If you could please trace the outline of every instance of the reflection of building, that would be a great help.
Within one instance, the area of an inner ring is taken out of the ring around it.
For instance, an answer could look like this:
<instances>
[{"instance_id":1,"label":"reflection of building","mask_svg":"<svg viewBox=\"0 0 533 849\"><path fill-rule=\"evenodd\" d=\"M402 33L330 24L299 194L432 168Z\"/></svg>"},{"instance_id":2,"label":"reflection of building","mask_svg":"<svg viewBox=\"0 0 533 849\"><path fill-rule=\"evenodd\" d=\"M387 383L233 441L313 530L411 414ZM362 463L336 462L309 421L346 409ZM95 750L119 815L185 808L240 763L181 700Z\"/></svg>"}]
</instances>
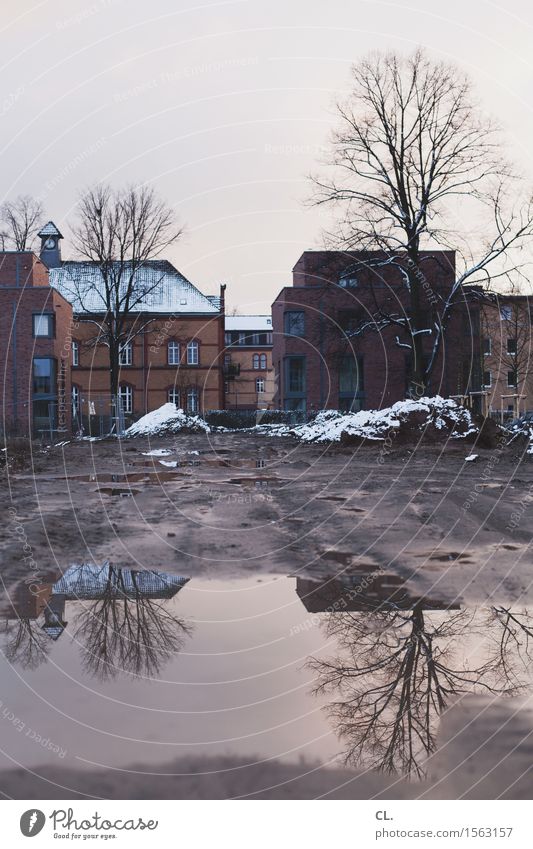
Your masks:
<instances>
[{"instance_id":1,"label":"reflection of building","mask_svg":"<svg viewBox=\"0 0 533 849\"><path fill-rule=\"evenodd\" d=\"M275 387L272 360L272 320L270 315L225 316L224 370L226 409L271 409Z\"/></svg>"},{"instance_id":2,"label":"reflection of building","mask_svg":"<svg viewBox=\"0 0 533 849\"><path fill-rule=\"evenodd\" d=\"M370 573L362 573L318 580L298 577L296 581L296 591L307 611L311 613L328 612L332 613L353 612L367 612L392 609L409 610L418 604L426 610L460 610L460 604L433 600L429 598L412 596L405 587L405 583L398 575L376 572Z\"/></svg>"},{"instance_id":3,"label":"reflection of building","mask_svg":"<svg viewBox=\"0 0 533 849\"><path fill-rule=\"evenodd\" d=\"M22 583L17 586L7 604L1 612L6 619L17 618L21 620L36 620L44 613L43 629L52 639L57 640L68 624L65 619L65 606L68 601L74 602L80 600L98 600L103 598L136 600L141 599L171 599L190 579L178 575L151 570L134 570L117 568L106 562L101 566L86 564L72 566L59 578L57 572L46 576L31 584Z\"/></svg>"},{"instance_id":4,"label":"reflection of building","mask_svg":"<svg viewBox=\"0 0 533 849\"><path fill-rule=\"evenodd\" d=\"M70 403L70 339L72 320L72 309L70 303L50 285L48 269L32 252L1 251L0 256L0 358L2 365L0 373L0 395L2 411L2 427L8 433L23 435L45 432L70 431L71 422Z\"/></svg>"}]
</instances>

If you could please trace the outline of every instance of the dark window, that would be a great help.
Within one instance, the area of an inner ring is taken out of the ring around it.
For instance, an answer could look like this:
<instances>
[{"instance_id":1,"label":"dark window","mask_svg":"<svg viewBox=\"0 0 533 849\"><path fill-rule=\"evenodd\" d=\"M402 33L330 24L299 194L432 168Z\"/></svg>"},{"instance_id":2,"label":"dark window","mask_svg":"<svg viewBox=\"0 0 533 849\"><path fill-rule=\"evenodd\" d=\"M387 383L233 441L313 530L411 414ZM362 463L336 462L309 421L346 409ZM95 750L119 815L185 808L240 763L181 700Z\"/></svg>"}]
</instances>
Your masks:
<instances>
[{"instance_id":1,"label":"dark window","mask_svg":"<svg viewBox=\"0 0 533 849\"><path fill-rule=\"evenodd\" d=\"M483 340L483 351L484 355L490 355L492 351L491 341L490 337L485 337Z\"/></svg>"},{"instance_id":2,"label":"dark window","mask_svg":"<svg viewBox=\"0 0 533 849\"><path fill-rule=\"evenodd\" d=\"M517 350L517 342L516 338L508 338L507 341L507 352L510 354L516 354Z\"/></svg>"},{"instance_id":3,"label":"dark window","mask_svg":"<svg viewBox=\"0 0 533 849\"><path fill-rule=\"evenodd\" d=\"M517 377L515 372L513 371L509 371L507 375L507 386L511 388L516 388L517 384Z\"/></svg>"},{"instance_id":4,"label":"dark window","mask_svg":"<svg viewBox=\"0 0 533 849\"><path fill-rule=\"evenodd\" d=\"M33 363L33 391L34 395L56 395L56 361L51 358L34 358Z\"/></svg>"},{"instance_id":5,"label":"dark window","mask_svg":"<svg viewBox=\"0 0 533 849\"><path fill-rule=\"evenodd\" d=\"M41 314L33 314L33 337L36 338L42 337L49 338L53 338L55 334L55 317L53 313L50 314L45 313Z\"/></svg>"},{"instance_id":6,"label":"dark window","mask_svg":"<svg viewBox=\"0 0 533 849\"><path fill-rule=\"evenodd\" d=\"M500 309L500 316L501 320L511 321L512 317L512 307L510 306L502 306Z\"/></svg>"},{"instance_id":7,"label":"dark window","mask_svg":"<svg viewBox=\"0 0 533 849\"><path fill-rule=\"evenodd\" d=\"M483 384L485 388L490 388L492 384L492 374L490 370L483 372Z\"/></svg>"},{"instance_id":8,"label":"dark window","mask_svg":"<svg viewBox=\"0 0 533 849\"><path fill-rule=\"evenodd\" d=\"M225 332L225 345L228 346L232 344L232 336L231 332Z\"/></svg>"},{"instance_id":9,"label":"dark window","mask_svg":"<svg viewBox=\"0 0 533 849\"><path fill-rule=\"evenodd\" d=\"M305 315L303 311L288 311L284 313L284 331L286 335L302 337L305 335Z\"/></svg>"},{"instance_id":10,"label":"dark window","mask_svg":"<svg viewBox=\"0 0 533 849\"><path fill-rule=\"evenodd\" d=\"M355 411L362 409L362 398L364 387L363 357L350 354L342 357L339 368L339 409L346 411Z\"/></svg>"},{"instance_id":11,"label":"dark window","mask_svg":"<svg viewBox=\"0 0 533 849\"><path fill-rule=\"evenodd\" d=\"M286 384L285 389L287 395L292 394L297 394L301 395L305 394L305 357L289 357L285 360L286 368Z\"/></svg>"}]
</instances>

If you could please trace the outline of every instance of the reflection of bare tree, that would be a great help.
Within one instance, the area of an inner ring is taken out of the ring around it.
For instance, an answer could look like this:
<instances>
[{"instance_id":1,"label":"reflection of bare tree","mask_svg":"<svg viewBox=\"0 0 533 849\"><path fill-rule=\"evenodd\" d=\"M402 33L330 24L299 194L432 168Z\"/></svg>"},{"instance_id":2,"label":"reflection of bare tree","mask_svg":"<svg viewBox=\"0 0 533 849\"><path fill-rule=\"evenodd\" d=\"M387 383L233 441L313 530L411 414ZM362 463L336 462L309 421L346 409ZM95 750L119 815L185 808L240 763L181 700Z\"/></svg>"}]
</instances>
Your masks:
<instances>
[{"instance_id":1,"label":"reflection of bare tree","mask_svg":"<svg viewBox=\"0 0 533 849\"><path fill-rule=\"evenodd\" d=\"M501 605L494 605L489 610L487 621L487 633L495 640L496 648L492 666L500 671L501 680L521 686L524 673L530 669L533 658L533 617L526 609L519 612Z\"/></svg>"},{"instance_id":2,"label":"reflection of bare tree","mask_svg":"<svg viewBox=\"0 0 533 849\"><path fill-rule=\"evenodd\" d=\"M340 654L332 659L312 659L310 665L317 675L316 693L337 694L337 699L328 706L327 710L339 736L346 744L345 761L353 766L357 764L418 777L423 776L423 762L435 749L435 736L438 717L450 702L462 694L482 691L503 694L515 693L518 685L499 678L495 671L494 657L469 663L467 659L460 660L454 639L474 629L474 615L461 611L425 611L421 603L416 603L411 610L383 609L374 612L330 614L326 624L328 636L337 638Z\"/></svg>"},{"instance_id":3,"label":"reflection of bare tree","mask_svg":"<svg viewBox=\"0 0 533 849\"><path fill-rule=\"evenodd\" d=\"M4 645L4 654L9 663L17 664L27 669L34 669L47 659L47 653L49 649L49 640L35 619L25 618L5 621L4 631L6 638Z\"/></svg>"},{"instance_id":4,"label":"reflection of bare tree","mask_svg":"<svg viewBox=\"0 0 533 849\"><path fill-rule=\"evenodd\" d=\"M114 677L122 671L137 675L153 676L158 674L163 664L174 654L181 650L186 637L190 634L190 627L181 619L175 616L161 602L147 596L139 582L140 573L127 570L127 581L123 569L109 566L105 583L99 596L89 605L84 607L74 638L82 643L84 665L90 673L102 679Z\"/></svg>"}]
</instances>

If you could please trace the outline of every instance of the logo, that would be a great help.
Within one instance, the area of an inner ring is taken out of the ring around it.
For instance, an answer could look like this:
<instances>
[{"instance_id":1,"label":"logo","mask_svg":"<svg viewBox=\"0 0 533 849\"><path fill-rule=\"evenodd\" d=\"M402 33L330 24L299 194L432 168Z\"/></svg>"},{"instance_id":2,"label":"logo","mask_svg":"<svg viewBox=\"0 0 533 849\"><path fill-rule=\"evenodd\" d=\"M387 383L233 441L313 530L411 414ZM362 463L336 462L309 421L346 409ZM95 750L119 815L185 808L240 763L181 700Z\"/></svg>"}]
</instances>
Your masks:
<instances>
[{"instance_id":1,"label":"logo","mask_svg":"<svg viewBox=\"0 0 533 849\"><path fill-rule=\"evenodd\" d=\"M40 833L45 824L46 820L45 814L41 811L37 809L30 809L23 813L20 819L20 829L23 835L27 837L33 837Z\"/></svg>"}]
</instances>

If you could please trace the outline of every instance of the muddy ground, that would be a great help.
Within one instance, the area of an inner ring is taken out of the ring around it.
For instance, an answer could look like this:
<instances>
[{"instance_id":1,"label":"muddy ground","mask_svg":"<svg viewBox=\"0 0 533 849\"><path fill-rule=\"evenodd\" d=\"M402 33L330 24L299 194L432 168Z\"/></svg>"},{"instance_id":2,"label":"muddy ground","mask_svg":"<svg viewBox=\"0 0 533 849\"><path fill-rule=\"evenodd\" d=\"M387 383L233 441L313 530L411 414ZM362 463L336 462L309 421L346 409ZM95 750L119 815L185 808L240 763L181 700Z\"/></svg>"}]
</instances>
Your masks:
<instances>
[{"instance_id":1,"label":"muddy ground","mask_svg":"<svg viewBox=\"0 0 533 849\"><path fill-rule=\"evenodd\" d=\"M525 612L531 604L533 460L522 448L480 449L456 439L440 445L319 446L242 433L74 443L35 451L28 466L3 476L1 495L5 520L0 531L5 611L32 569L55 581L72 563L109 561L126 569L154 569L192 579L173 601L176 611L197 623L199 632L165 670L160 684L147 680L97 681L80 662L76 636L67 634L52 645L44 664L2 661L0 707L8 712L1 723L0 793L17 798L226 798L230 797L325 798L528 798L531 794L532 682L529 667L533 655L525 638L513 672L521 683L502 699L499 667L488 671L493 693L469 684L431 723L436 748L416 779L380 771L378 763L345 763L338 727L327 718L327 699L315 699L306 658L333 645L321 632L331 610L309 590L309 579L320 581L342 575L377 576L365 598L402 587L404 610L418 604L433 624L446 614L453 624L459 609L466 615L452 650L476 655L486 635L470 612L483 622L494 604ZM17 732L17 722L68 751L64 761ZM71 627L76 620L76 605L69 612Z\"/></svg>"},{"instance_id":2,"label":"muddy ground","mask_svg":"<svg viewBox=\"0 0 533 849\"><path fill-rule=\"evenodd\" d=\"M514 602L529 592L533 490L533 458L511 450L474 449L479 459L465 463L472 448L453 440L444 446L339 448L296 444L293 440L258 438L250 435L220 434L71 444L34 455L31 468L8 476L2 489L3 512L10 520L2 524L0 542L4 555L3 577L6 584L18 579L26 568L21 561L21 541L30 546L35 562L62 570L74 562L110 560L123 566L177 571L188 576L237 576L267 572L327 575L340 571L370 572L377 567L404 578L416 593L481 601L494 594ZM145 456L149 451L168 450L168 456Z\"/></svg>"}]
</instances>

